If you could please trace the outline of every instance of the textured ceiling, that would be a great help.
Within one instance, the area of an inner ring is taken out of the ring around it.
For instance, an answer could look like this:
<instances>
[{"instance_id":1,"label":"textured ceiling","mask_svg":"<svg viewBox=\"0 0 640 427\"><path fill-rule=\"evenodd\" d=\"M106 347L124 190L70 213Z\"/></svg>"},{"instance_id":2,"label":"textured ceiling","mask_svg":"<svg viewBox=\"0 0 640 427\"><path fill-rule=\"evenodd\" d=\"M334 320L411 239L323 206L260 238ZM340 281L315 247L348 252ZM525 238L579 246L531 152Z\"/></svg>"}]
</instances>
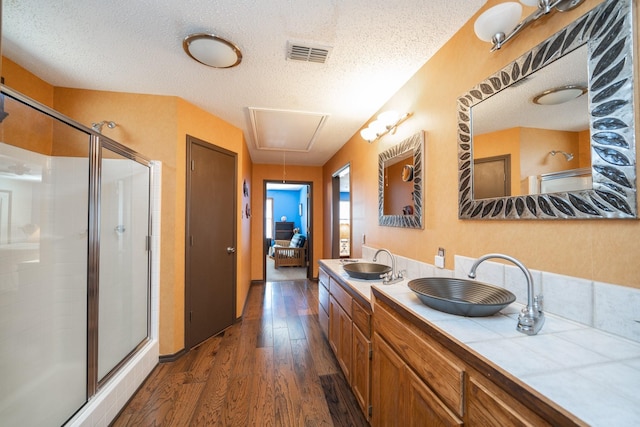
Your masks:
<instances>
[{"instance_id":1,"label":"textured ceiling","mask_svg":"<svg viewBox=\"0 0 640 427\"><path fill-rule=\"evenodd\" d=\"M213 0L3 0L2 54L55 86L111 91L178 96L242 129L247 140L253 163L281 163L283 153L272 150L258 150L254 144L249 108L285 110L329 115L309 152L287 153L287 164L323 165L487 0ZM182 49L182 38L196 32L214 33L235 43L243 53L242 63L233 69L215 69L204 66L189 58ZM322 64L285 60L288 41L332 47L327 63Z\"/></svg>"}]
</instances>

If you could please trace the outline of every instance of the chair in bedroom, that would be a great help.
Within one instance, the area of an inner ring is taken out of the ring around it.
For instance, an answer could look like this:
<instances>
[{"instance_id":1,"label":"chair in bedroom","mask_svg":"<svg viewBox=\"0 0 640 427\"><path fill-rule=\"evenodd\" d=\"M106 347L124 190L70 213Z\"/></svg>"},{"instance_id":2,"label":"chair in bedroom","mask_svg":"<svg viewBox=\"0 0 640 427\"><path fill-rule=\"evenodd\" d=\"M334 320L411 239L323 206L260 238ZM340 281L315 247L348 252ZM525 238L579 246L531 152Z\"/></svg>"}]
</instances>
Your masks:
<instances>
[{"instance_id":1,"label":"chair in bedroom","mask_svg":"<svg viewBox=\"0 0 640 427\"><path fill-rule=\"evenodd\" d=\"M295 234L290 241L288 246L280 245L277 244L273 246L273 256L275 263L275 268L278 268L282 266L287 266L306 267L306 258L307 241L306 237L300 234Z\"/></svg>"}]
</instances>

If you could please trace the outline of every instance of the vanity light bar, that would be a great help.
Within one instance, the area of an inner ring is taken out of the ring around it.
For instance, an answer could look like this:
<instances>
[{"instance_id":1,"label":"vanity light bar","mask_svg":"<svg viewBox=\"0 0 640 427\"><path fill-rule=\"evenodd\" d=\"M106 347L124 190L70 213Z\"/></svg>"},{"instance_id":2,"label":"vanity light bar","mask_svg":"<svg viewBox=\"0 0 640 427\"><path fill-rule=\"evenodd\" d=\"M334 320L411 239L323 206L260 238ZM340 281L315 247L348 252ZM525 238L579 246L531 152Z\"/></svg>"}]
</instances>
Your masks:
<instances>
[{"instance_id":1,"label":"vanity light bar","mask_svg":"<svg viewBox=\"0 0 640 427\"><path fill-rule=\"evenodd\" d=\"M361 137L368 142L371 143L379 139L389 133L395 133L396 128L402 123L410 117L413 113L406 113L401 116L396 111L387 111L378 115L377 120L371 122L367 128L361 130L360 133Z\"/></svg>"},{"instance_id":2,"label":"vanity light bar","mask_svg":"<svg viewBox=\"0 0 640 427\"><path fill-rule=\"evenodd\" d=\"M520 0L520 2L528 6L537 6L537 9L523 20L518 23L523 8L516 2L506 2L495 6L487 10L478 17L474 25L474 29L477 37L481 40L491 42L492 44L491 52L498 50L508 41L519 33L533 22L548 14L554 9L560 12L569 11L580 5L585 0Z\"/></svg>"}]
</instances>

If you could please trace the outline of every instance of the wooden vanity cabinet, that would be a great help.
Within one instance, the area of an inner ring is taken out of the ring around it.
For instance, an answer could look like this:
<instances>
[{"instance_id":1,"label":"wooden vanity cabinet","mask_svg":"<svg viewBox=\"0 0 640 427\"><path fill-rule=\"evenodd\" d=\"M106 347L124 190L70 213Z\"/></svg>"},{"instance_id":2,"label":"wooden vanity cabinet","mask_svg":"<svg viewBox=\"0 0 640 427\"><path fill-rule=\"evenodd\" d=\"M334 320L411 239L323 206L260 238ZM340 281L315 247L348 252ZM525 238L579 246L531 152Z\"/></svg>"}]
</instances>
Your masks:
<instances>
[{"instance_id":1,"label":"wooden vanity cabinet","mask_svg":"<svg viewBox=\"0 0 640 427\"><path fill-rule=\"evenodd\" d=\"M399 425L462 426L464 381L464 371L460 363L445 352L427 343L401 323L385 305L375 304L374 321L372 383L372 414L371 421L373 426L386 426L395 420Z\"/></svg>"},{"instance_id":2,"label":"wooden vanity cabinet","mask_svg":"<svg viewBox=\"0 0 640 427\"><path fill-rule=\"evenodd\" d=\"M374 289L373 315L372 410L371 422L374 426L399 425L456 426L466 425L475 426L582 426L587 425L567 411L523 384L516 378L499 370L492 364L451 339L436 328L412 316L401 307L390 300L378 297L378 293Z\"/></svg>"},{"instance_id":3,"label":"wooden vanity cabinet","mask_svg":"<svg viewBox=\"0 0 640 427\"><path fill-rule=\"evenodd\" d=\"M327 300L327 337L331 348L364 414L368 418L370 409L371 377L371 310L364 301L360 302L340 283L321 268L319 275L319 318L321 325L324 321L322 312L324 305L323 300ZM323 283L327 283L329 287L325 288ZM325 296L323 288L328 290Z\"/></svg>"}]
</instances>

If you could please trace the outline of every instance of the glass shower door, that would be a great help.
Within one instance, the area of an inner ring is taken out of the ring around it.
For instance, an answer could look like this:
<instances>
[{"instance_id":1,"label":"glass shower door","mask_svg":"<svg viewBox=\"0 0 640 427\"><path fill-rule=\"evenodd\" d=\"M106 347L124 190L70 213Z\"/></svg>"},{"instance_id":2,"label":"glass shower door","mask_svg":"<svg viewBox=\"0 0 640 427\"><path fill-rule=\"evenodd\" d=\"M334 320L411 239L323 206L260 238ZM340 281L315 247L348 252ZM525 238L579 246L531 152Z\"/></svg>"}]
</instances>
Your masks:
<instances>
[{"instance_id":1,"label":"glass shower door","mask_svg":"<svg viewBox=\"0 0 640 427\"><path fill-rule=\"evenodd\" d=\"M149 289L149 255L147 238L150 234L149 225L150 167L125 157L103 146L102 151L100 210L100 236L98 350L98 380L101 381L148 337L149 319L148 307Z\"/></svg>"},{"instance_id":2,"label":"glass shower door","mask_svg":"<svg viewBox=\"0 0 640 427\"><path fill-rule=\"evenodd\" d=\"M0 122L0 426L28 426L63 425L87 400L87 304L88 190L90 135L11 98L0 95L1 113L9 113Z\"/></svg>"}]
</instances>

